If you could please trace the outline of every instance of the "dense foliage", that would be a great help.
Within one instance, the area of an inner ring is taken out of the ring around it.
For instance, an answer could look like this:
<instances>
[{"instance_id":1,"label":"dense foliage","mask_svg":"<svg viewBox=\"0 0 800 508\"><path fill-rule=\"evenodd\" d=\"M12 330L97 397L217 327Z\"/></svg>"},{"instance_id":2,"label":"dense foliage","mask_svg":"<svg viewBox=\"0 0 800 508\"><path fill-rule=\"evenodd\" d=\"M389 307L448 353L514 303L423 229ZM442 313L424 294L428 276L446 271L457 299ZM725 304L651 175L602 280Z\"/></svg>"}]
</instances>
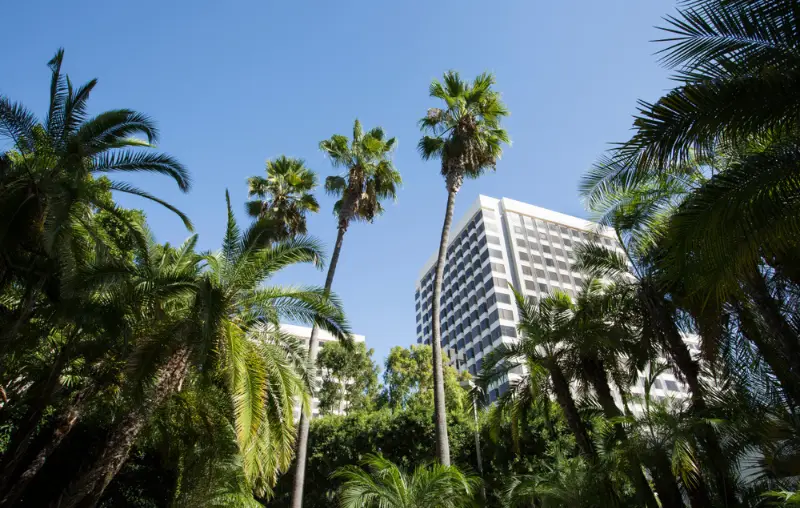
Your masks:
<instances>
[{"instance_id":1,"label":"dense foliage","mask_svg":"<svg viewBox=\"0 0 800 508\"><path fill-rule=\"evenodd\" d=\"M495 168L508 137L500 124L508 113L488 73L466 82L450 71L428 91L443 107L430 109L421 122L420 156L440 160L448 198L432 305L433 346L394 347L385 361L382 379L366 345L353 343L343 307L331 289L345 234L352 222L373 222L402 181L390 158L396 141L355 121L351 138L336 134L319 146L342 173L327 177L324 189L336 197L337 236L323 287L274 286L269 281L282 269L301 262L324 268L323 250L307 233L306 217L320 208L313 194L318 178L301 160L281 156L267 163L266 175L249 178L249 226L240 228L227 195L227 225L219 251L198 253L196 234L178 246L156 242L141 211L121 208L114 193L133 194L171 210L192 230L190 218L149 192L110 178L113 173L152 172L169 178L184 192L191 186L188 172L174 157L153 150L159 133L150 117L124 108L89 116L88 100L97 80L76 87L62 72L63 50L50 61L49 109L41 119L8 97L0 96L0 137L7 148L0 162L0 506L317 506L664 507L752 507L799 504L800 405L800 152L794 76L800 42L800 4L795 0L687 0L667 22L662 61L676 72L676 87L654 103L641 102L631 137L600 158L581 183L581 194L599 229L573 248L586 281L575 296L557 291L539 299L516 293L519 338L487 354L477 379L456 371L440 357L438 304L454 201L463 181ZM308 345L281 330L284 321L308 324L313 329ZM321 418L308 419L311 395L319 397ZM338 339L317 352L319 329ZM492 405L484 395L498 386L509 387Z\"/></svg>"}]
</instances>

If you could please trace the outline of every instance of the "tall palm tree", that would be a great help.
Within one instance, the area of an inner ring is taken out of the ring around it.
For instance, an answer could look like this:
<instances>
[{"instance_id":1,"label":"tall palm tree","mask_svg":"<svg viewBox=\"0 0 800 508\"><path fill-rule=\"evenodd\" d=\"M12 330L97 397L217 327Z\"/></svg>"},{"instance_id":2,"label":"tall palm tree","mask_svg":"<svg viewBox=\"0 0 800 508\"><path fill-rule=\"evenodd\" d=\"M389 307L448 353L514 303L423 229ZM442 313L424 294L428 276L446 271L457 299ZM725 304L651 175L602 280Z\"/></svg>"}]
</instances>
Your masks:
<instances>
[{"instance_id":1,"label":"tall palm tree","mask_svg":"<svg viewBox=\"0 0 800 508\"><path fill-rule=\"evenodd\" d=\"M472 506L481 482L477 476L463 473L455 467L436 464L427 467L418 465L410 475L381 455L367 455L360 466L346 466L337 470L332 477L343 481L339 494L339 507L347 508L455 508Z\"/></svg>"},{"instance_id":2,"label":"tall palm tree","mask_svg":"<svg viewBox=\"0 0 800 508\"><path fill-rule=\"evenodd\" d=\"M397 190L402 181L400 173L394 168L390 155L395 145L395 138L386 139L380 126L364 132L359 121L355 119L352 140L342 135L335 135L320 143L320 148L331 160L333 166L346 170L343 174L326 177L325 188L328 193L339 198L334 205L334 213L337 218L337 236L327 273L324 289L326 293L330 292L342 247L344 236L351 222L356 221L371 222L383 212L382 200L395 199ZM301 508L303 493L310 421L307 415L301 413L292 497L292 508ZM315 367L319 346L318 331L315 326L310 337L308 355L309 365Z\"/></svg>"},{"instance_id":3,"label":"tall palm tree","mask_svg":"<svg viewBox=\"0 0 800 508\"><path fill-rule=\"evenodd\" d=\"M279 330L279 320L286 318L319 326L343 340L350 334L338 300L320 287L299 288L261 285L279 270L296 263L309 262L321 267L321 251L314 241L303 238L262 246L263 224L258 222L243 233L238 229L227 194L228 222L221 252L204 256L206 268L188 288L188 298L178 304L177 315L165 320L156 336L140 344L131 362L135 372L135 388L144 387L143 402L135 404L129 413L113 428L97 456L75 478L62 497L60 507L96 504L110 481L122 466L134 441L155 410L180 389L190 370L214 377L224 384L231 400L234 426L246 477L257 495L266 495L278 472L289 467L294 440L293 409L297 397L304 395L309 379L302 347L296 343L286 346L286 338Z\"/></svg>"},{"instance_id":4,"label":"tall palm tree","mask_svg":"<svg viewBox=\"0 0 800 508\"><path fill-rule=\"evenodd\" d=\"M247 202L246 206L249 216L259 219L269 219L275 221L281 238L289 238L307 233L306 216L308 212L318 212L319 205L312 192L317 185L316 174L306 167L303 160L282 156L266 162L266 177L256 176L248 178L248 198L258 198Z\"/></svg>"},{"instance_id":5,"label":"tall palm tree","mask_svg":"<svg viewBox=\"0 0 800 508\"><path fill-rule=\"evenodd\" d=\"M432 336L437 457L442 465L450 465L449 443L447 429L443 374L441 364L441 324L439 319L442 282L450 228L455 204L455 198L465 178L477 178L487 171L494 170L502 152L502 143L510 143L507 132L501 128L501 120L509 114L498 93L491 88L495 81L493 75L486 73L477 76L471 84L463 81L457 72L447 71L442 82L435 80L430 84L429 95L445 102L445 108L429 108L427 115L418 122L424 134L417 147L423 159L439 158L447 192L447 201L437 260L432 297Z\"/></svg>"}]
</instances>

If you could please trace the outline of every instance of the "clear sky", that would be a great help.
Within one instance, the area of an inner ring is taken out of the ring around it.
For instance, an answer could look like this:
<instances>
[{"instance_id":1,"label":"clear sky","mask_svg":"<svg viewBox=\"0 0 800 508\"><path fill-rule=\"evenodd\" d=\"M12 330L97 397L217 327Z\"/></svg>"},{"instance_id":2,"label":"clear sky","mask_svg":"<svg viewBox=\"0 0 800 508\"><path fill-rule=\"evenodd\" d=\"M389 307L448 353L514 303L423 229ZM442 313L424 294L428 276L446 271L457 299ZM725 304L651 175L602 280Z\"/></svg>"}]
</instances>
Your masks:
<instances>
[{"instance_id":1,"label":"clear sky","mask_svg":"<svg viewBox=\"0 0 800 508\"><path fill-rule=\"evenodd\" d=\"M380 362L391 347L415 342L414 282L423 264L437 248L446 196L437 161L423 163L415 152L419 134L416 122L434 102L426 96L430 80L453 68L469 78L486 69L496 74L497 86L513 115L505 123L513 141L494 173L465 184L457 199L456 221L478 194L512 198L572 215L585 216L577 191L578 179L610 142L626 138L637 99L655 100L671 83L654 55L662 16L674 11L674 0L495 1L449 0L407 1L274 1L220 2L159 0L61 2L26 0L5 5L0 42L0 91L43 115L46 109L49 74L46 63L61 45L66 51L64 68L76 84L100 78L91 101L92 112L122 107L140 110L157 120L161 133L160 149L178 157L193 173L193 189L185 196L164 178L137 178L132 181L179 207L194 220L203 250L219 247L225 222L224 191L228 187L238 216L245 222L246 177L263 173L265 160L282 154L302 158L323 178L332 172L317 143L335 133L349 134L357 116L367 128L378 125L399 141L394 160L405 181L397 201L373 224L355 224L348 231L333 288L343 299L354 332L364 334ZM122 198L123 205L144 208L159 241L179 242L188 235L175 215L141 200ZM330 247L336 237L331 198L320 195L321 212L309 220L309 231ZM307 266L281 273L278 283L323 284L325 275Z\"/></svg>"}]
</instances>

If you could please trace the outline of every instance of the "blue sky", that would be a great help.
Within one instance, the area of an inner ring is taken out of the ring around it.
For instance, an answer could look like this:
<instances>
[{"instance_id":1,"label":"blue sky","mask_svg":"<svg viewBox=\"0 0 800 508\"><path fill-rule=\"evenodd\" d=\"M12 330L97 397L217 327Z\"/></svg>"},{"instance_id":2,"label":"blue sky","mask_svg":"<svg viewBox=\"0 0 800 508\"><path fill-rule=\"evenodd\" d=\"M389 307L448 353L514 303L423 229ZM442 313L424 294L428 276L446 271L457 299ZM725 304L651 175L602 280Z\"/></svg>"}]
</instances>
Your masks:
<instances>
[{"instance_id":1,"label":"blue sky","mask_svg":"<svg viewBox=\"0 0 800 508\"><path fill-rule=\"evenodd\" d=\"M426 96L429 82L451 68L470 78L485 69L496 73L497 86L513 115L505 123L513 141L494 173L465 184L457 199L456 220L480 193L519 200L574 215L586 215L577 194L578 179L610 142L623 140L628 134L637 99L655 100L671 83L654 55L661 17L674 11L673 0L550 1L514 0L495 2L464 0L385 2L378 1L300 2L104 1L56 2L29 0L4 7L4 27L0 34L0 91L43 115L47 105L48 71L45 64L60 45L66 49L65 68L75 83L100 78L91 101L93 112L122 107L140 110L156 118L161 131L160 149L177 157L190 169L195 184L185 196L165 179L144 177L131 180L181 208L193 219L203 249L215 249L220 243L225 221L224 190L229 188L238 215L245 221L246 177L264 172L264 161L282 154L302 158L323 178L334 171L317 147L319 141L335 133L349 134L356 116L367 127L379 125L399 140L394 162L405 178L399 197L374 224L354 224L348 232L333 288L344 301L354 332L365 334L380 363L393 345L407 345L415 342L414 282L422 265L437 247L446 197L437 162L422 162L415 151L419 133L416 122L434 103ZM144 208L159 241L179 242L188 235L175 215L139 200L121 198L123 205ZM331 197L320 196L322 211L309 220L309 231L330 247L336 237ZM277 283L323 284L324 274L307 266L282 272Z\"/></svg>"}]
</instances>

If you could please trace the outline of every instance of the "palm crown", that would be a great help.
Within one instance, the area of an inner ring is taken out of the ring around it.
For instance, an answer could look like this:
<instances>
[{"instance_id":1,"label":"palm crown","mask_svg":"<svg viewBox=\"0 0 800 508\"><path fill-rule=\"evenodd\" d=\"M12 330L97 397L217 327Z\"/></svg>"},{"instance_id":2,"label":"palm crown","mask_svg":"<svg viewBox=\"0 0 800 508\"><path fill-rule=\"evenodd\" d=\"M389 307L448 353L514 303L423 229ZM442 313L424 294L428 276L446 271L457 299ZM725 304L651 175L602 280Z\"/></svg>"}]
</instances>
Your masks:
<instances>
[{"instance_id":1,"label":"palm crown","mask_svg":"<svg viewBox=\"0 0 800 508\"><path fill-rule=\"evenodd\" d=\"M185 193L190 187L189 173L177 160L165 154L137 150L152 147L159 134L151 119L140 113L126 109L106 111L90 118L87 112L88 99L97 82L96 78L75 89L69 77L60 73L64 51L60 49L49 64L52 73L49 110L44 122L39 122L31 112L4 96L0 96L0 138L8 138L13 144L13 150L2 157L0 186L5 196L2 216L11 222L2 223L0 239L5 244L8 237L14 238L30 217L42 217L34 223L43 223L50 240L46 246L52 246L67 223L81 221L81 211L75 208L77 204L87 204L95 208L117 213L117 208L101 197L105 188L94 180L93 176L116 172L153 172L171 177ZM161 204L179 215L189 229L192 225L187 217L169 204L130 184L112 181L107 186L113 191L137 195ZM135 138L134 134L143 134L147 140Z\"/></svg>"},{"instance_id":2,"label":"palm crown","mask_svg":"<svg viewBox=\"0 0 800 508\"><path fill-rule=\"evenodd\" d=\"M362 220L370 222L384 211L380 200L395 198L397 189L402 182L400 174L395 168L389 157L396 143L395 138L384 139L385 135L379 126L364 133L360 122L355 120L353 130L353 137L350 142L345 135L335 135L320 143L320 149L329 156L334 166L344 168L347 172L343 175L330 176L326 178L325 189L329 194L340 197L334 206L334 213L340 218L340 226L346 228L351 219Z\"/></svg>"},{"instance_id":3,"label":"palm crown","mask_svg":"<svg viewBox=\"0 0 800 508\"><path fill-rule=\"evenodd\" d=\"M423 159L441 158L443 176L455 179L458 186L463 177L476 178L489 169L493 169L502 153L502 143L510 143L507 132L499 126L501 121L509 113L500 98L500 94L491 88L495 81L493 75L486 73L477 76L471 84L464 82L456 71L448 71L441 82L435 79L430 86L430 96L445 101L445 109L431 108L425 117L419 121L420 127L425 134L418 144L418 149Z\"/></svg>"},{"instance_id":4,"label":"palm crown","mask_svg":"<svg viewBox=\"0 0 800 508\"><path fill-rule=\"evenodd\" d=\"M248 179L248 197L257 198L246 203L248 213L251 217L272 219L277 223L283 237L290 237L307 233L306 216L308 212L317 212L320 206L311 191L318 185L315 173L306 167L303 160L281 156L273 161L269 159L266 164L266 177L255 176Z\"/></svg>"}]
</instances>

